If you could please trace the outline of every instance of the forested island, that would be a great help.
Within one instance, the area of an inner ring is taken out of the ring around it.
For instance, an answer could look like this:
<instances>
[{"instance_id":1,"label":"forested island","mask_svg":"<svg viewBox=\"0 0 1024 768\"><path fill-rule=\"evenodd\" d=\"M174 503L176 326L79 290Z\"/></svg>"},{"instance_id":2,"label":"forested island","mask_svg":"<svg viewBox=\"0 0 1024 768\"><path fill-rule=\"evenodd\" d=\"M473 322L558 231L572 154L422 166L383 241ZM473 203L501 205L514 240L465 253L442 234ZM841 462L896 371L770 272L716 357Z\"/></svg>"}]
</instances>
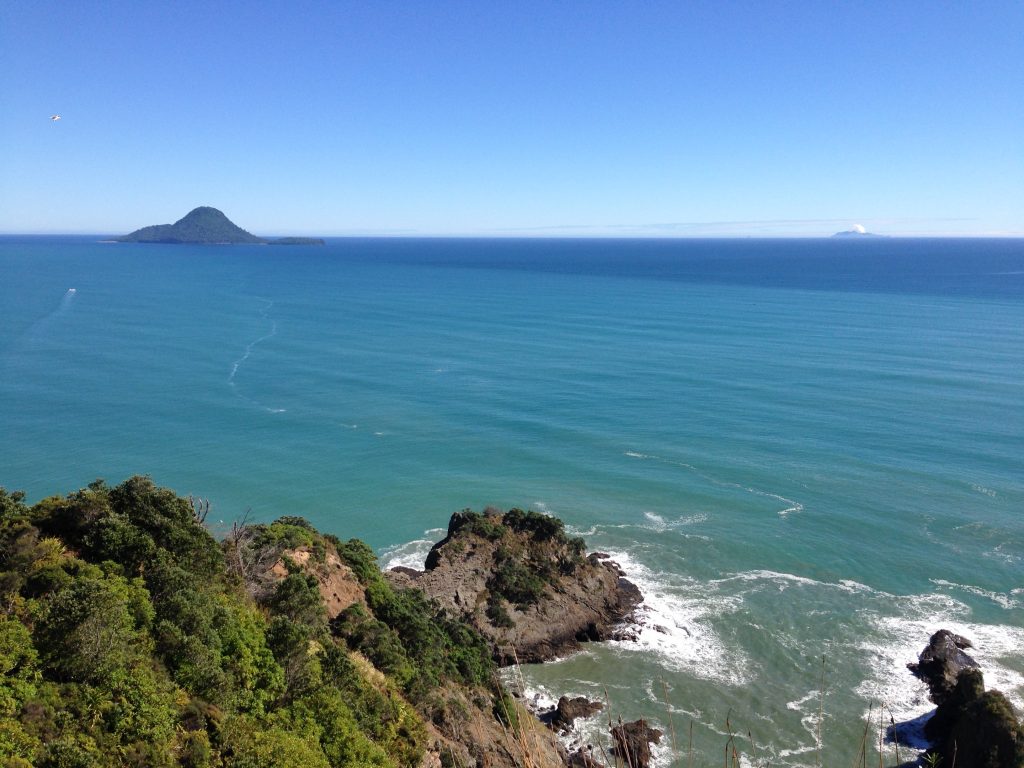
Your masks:
<instances>
[{"instance_id":1,"label":"forested island","mask_svg":"<svg viewBox=\"0 0 1024 768\"><path fill-rule=\"evenodd\" d=\"M641 594L604 555L586 553L584 540L567 536L560 520L533 511L465 510L452 515L445 538L433 546L423 570L382 571L366 543L319 532L300 516L284 516L271 523L236 522L219 543L205 527L210 503L160 487L138 475L113 487L100 480L64 497L54 496L28 506L22 493L0 489L0 762L4 768L106 768L110 767L259 768L422 767L646 768L662 732L641 720L609 725L607 744L566 749L555 736L602 708L602 703L563 697L554 711L532 714L502 683L497 667L515 660L545 661L590 640L629 638ZM986 689L965 638L939 631L911 670L927 682L938 708L930 723L934 765L964 768L1019 768L1024 762L1024 733L1007 699Z\"/></svg>"},{"instance_id":2,"label":"forested island","mask_svg":"<svg viewBox=\"0 0 1024 768\"><path fill-rule=\"evenodd\" d=\"M288 237L269 239L258 237L239 227L232 222L218 209L206 206L201 206L194 209L185 216L173 224L153 225L141 228L129 234L116 238L115 242L132 243L192 244L255 244L278 245L324 245L324 240L319 238L297 237Z\"/></svg>"}]
</instances>

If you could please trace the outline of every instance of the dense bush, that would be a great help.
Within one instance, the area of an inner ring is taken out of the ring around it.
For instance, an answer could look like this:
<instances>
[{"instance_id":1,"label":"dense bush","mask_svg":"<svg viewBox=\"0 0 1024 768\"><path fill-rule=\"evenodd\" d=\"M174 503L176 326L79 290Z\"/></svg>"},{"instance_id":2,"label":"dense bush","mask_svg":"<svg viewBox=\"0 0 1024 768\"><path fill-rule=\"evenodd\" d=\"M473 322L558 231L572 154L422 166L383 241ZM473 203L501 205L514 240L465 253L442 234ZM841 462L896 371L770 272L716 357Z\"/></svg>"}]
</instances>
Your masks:
<instances>
[{"instance_id":1,"label":"dense bush","mask_svg":"<svg viewBox=\"0 0 1024 768\"><path fill-rule=\"evenodd\" d=\"M469 532L491 541L499 540L507 531L499 515L482 514L466 509L452 515L449 522L448 534L449 538L459 531Z\"/></svg>"},{"instance_id":2,"label":"dense bush","mask_svg":"<svg viewBox=\"0 0 1024 768\"><path fill-rule=\"evenodd\" d=\"M353 606L335 621L334 630L354 648L363 652L378 666L396 677L411 696L419 699L443 680L454 680L471 685L491 685L495 668L485 640L466 624L450 619L417 589L396 590L383 578L373 552L362 542L352 540L339 545L338 554L353 570L364 586L367 603L374 616L369 616L361 606Z\"/></svg>"},{"instance_id":3,"label":"dense bush","mask_svg":"<svg viewBox=\"0 0 1024 768\"><path fill-rule=\"evenodd\" d=\"M512 556L506 556L499 559L495 570L487 585L491 595L502 598L521 607L525 607L536 603L542 595L546 585L545 581L535 570L520 562Z\"/></svg>"},{"instance_id":4,"label":"dense bush","mask_svg":"<svg viewBox=\"0 0 1024 768\"><path fill-rule=\"evenodd\" d=\"M531 534L535 538L539 540L559 539L564 541L564 525L562 521L556 518L540 513L513 508L506 513L503 518L504 525L518 532Z\"/></svg>"},{"instance_id":5,"label":"dense bush","mask_svg":"<svg viewBox=\"0 0 1024 768\"><path fill-rule=\"evenodd\" d=\"M294 567L257 606L245 590L245 568L229 576L221 548L203 527L191 503L139 476L111 488L100 480L66 497L50 497L29 508L23 494L0 489L0 762L5 767L185 766L189 768L356 765L385 767L418 764L427 739L422 721L393 682L353 662L346 647L332 638L316 579ZM383 658L391 652L397 680L409 691L420 691L446 677L478 681L490 679L489 659L463 630L443 622L421 596L393 592L381 578L371 549L354 540L339 548L365 584L384 621L367 612L355 622L354 645L371 647ZM307 548L322 563L330 544L301 518L287 517L268 525L246 527L241 563L265 565L287 549Z\"/></svg>"}]
</instances>

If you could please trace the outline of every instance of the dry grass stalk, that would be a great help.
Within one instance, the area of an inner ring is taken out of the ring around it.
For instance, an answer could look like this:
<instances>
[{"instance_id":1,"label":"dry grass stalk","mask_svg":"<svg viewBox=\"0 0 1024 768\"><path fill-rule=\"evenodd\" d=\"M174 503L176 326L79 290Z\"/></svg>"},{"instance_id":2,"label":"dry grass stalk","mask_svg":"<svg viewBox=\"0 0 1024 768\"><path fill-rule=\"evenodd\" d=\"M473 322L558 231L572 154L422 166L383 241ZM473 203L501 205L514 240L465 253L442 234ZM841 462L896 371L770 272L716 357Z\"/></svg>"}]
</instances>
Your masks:
<instances>
[{"instance_id":1,"label":"dry grass stalk","mask_svg":"<svg viewBox=\"0 0 1024 768\"><path fill-rule=\"evenodd\" d=\"M669 723L669 728L673 758L678 755L676 736L669 697L667 684L662 680L663 693L666 711Z\"/></svg>"},{"instance_id":2,"label":"dry grass stalk","mask_svg":"<svg viewBox=\"0 0 1024 768\"><path fill-rule=\"evenodd\" d=\"M823 718L825 691L826 656L822 655L822 665L820 691L819 708L816 726L816 759L818 768L822 767L822 747L821 730Z\"/></svg>"}]
</instances>

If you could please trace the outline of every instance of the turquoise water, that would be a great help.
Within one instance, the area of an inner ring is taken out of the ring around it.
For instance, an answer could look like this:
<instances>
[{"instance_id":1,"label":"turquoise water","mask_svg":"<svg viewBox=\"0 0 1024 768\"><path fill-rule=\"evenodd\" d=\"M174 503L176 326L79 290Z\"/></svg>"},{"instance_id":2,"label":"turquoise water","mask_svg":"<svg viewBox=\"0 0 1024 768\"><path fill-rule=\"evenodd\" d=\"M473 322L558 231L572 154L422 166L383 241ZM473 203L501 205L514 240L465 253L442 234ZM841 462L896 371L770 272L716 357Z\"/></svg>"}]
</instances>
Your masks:
<instances>
[{"instance_id":1,"label":"turquoise water","mask_svg":"<svg viewBox=\"0 0 1024 768\"><path fill-rule=\"evenodd\" d=\"M522 670L529 695L609 697L614 716L647 717L676 730L683 765L691 720L699 765L721 759L727 725L754 738L757 755L777 765L813 765L819 707L827 762L854 761L868 707L905 722L930 710L923 690L904 670L935 629L947 626L973 639L988 682L1024 705L1024 243L1020 241L554 241L338 240L318 249L112 245L81 238L0 238L0 485L26 490L32 499L143 471L180 492L209 497L215 528L249 513L254 520L299 513L330 532L366 539L387 562L418 565L452 512L467 506L526 506L558 514L594 548L613 553L649 596L639 642L597 646L567 660ZM663 765L672 760L668 738L658 755Z\"/></svg>"}]
</instances>

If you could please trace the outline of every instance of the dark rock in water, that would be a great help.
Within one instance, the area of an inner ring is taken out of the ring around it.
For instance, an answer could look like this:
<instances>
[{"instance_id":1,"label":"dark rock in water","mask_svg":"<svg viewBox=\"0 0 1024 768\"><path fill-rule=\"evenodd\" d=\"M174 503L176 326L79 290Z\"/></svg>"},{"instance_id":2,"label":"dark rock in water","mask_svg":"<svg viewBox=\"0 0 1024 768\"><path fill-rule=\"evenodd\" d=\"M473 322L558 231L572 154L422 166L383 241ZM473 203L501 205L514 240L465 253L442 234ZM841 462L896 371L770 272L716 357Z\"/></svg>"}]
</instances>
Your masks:
<instances>
[{"instance_id":1,"label":"dark rock in water","mask_svg":"<svg viewBox=\"0 0 1024 768\"><path fill-rule=\"evenodd\" d=\"M939 706L925 727L925 734L935 744L931 751L938 759L936 764L961 768L1021 768L1024 764L1024 729L1005 696L999 691L985 691L982 673L977 668L967 668L961 672L954 687Z\"/></svg>"},{"instance_id":2,"label":"dark rock in water","mask_svg":"<svg viewBox=\"0 0 1024 768\"><path fill-rule=\"evenodd\" d=\"M959 675L956 683L944 700L937 708L924 727L924 735L930 742L939 743L946 737L956 722L963 714L970 703L975 701L981 697L985 690L982 672L978 669L968 668Z\"/></svg>"},{"instance_id":3,"label":"dark rock in water","mask_svg":"<svg viewBox=\"0 0 1024 768\"><path fill-rule=\"evenodd\" d=\"M570 755L567 761L568 768L605 768L605 766L593 757L593 749L589 745L581 748Z\"/></svg>"},{"instance_id":4,"label":"dark rock in water","mask_svg":"<svg viewBox=\"0 0 1024 768\"><path fill-rule=\"evenodd\" d=\"M929 686L931 701L940 705L952 692L957 683L958 676L964 669L978 669L978 663L962 649L973 647L970 641L943 628L931 636L928 646L920 653L918 663L912 663L907 665L911 672Z\"/></svg>"},{"instance_id":5,"label":"dark rock in water","mask_svg":"<svg viewBox=\"0 0 1024 768\"><path fill-rule=\"evenodd\" d=\"M588 717L604 708L601 702L592 702L584 697L577 697L570 699L563 695L559 700L556 707L546 720L548 727L561 733L568 733L572 728L575 720L582 717Z\"/></svg>"},{"instance_id":6,"label":"dark rock in water","mask_svg":"<svg viewBox=\"0 0 1024 768\"><path fill-rule=\"evenodd\" d=\"M626 765L632 768L648 768L651 759L650 744L658 744L663 734L661 730L650 728L644 720L639 720L613 727L611 730L614 741L612 751L614 755L624 761Z\"/></svg>"}]
</instances>

